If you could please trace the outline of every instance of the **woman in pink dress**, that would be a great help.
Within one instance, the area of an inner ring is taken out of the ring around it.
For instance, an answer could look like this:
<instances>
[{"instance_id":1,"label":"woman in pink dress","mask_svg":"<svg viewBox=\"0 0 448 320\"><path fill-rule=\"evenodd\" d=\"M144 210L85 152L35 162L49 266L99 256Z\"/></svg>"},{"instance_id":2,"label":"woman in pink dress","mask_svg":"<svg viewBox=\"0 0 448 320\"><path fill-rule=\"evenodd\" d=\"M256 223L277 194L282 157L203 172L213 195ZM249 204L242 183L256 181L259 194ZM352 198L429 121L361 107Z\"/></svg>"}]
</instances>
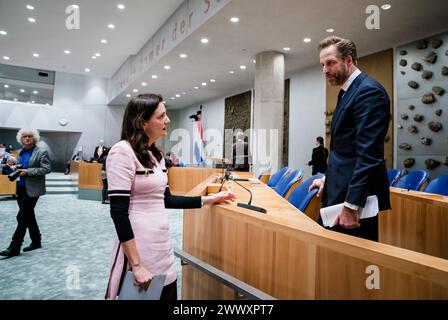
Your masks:
<instances>
[{"instance_id":1,"label":"woman in pink dress","mask_svg":"<svg viewBox=\"0 0 448 320\"><path fill-rule=\"evenodd\" d=\"M122 281L127 270L132 270L135 279L134 283L142 288L146 287L154 275L163 273L167 275L164 288L162 292L161 300L177 300L176 273L168 219L165 208L199 208L204 204L222 203L235 200L235 194L224 192L211 196L184 197L171 195L168 185L167 171L162 153L155 145L156 140L167 135L167 126L170 121L167 115L163 99L160 95L152 94L144 94L130 100L124 114L122 127L121 140L110 149L107 161L107 175L109 186L108 194L110 199L111 213L117 235L115 241L106 296L106 299L116 299L120 292Z\"/></svg>"}]
</instances>

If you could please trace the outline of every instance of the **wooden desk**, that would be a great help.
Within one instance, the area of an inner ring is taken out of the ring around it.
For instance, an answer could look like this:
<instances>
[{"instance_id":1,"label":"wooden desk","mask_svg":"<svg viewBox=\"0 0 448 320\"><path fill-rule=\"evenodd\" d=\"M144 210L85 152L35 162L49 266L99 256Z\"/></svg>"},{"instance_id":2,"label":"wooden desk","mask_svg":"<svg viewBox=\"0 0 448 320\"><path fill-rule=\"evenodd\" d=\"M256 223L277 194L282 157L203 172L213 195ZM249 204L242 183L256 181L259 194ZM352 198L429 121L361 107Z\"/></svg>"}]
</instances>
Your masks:
<instances>
[{"instance_id":1,"label":"wooden desk","mask_svg":"<svg viewBox=\"0 0 448 320\"><path fill-rule=\"evenodd\" d=\"M70 160L70 174L71 176L75 176L79 174L79 167L80 161L78 161Z\"/></svg>"},{"instance_id":2,"label":"wooden desk","mask_svg":"<svg viewBox=\"0 0 448 320\"><path fill-rule=\"evenodd\" d=\"M0 195L15 195L16 193L16 184L15 180L14 182L9 181L8 176L6 175L1 175L0 173Z\"/></svg>"},{"instance_id":3,"label":"wooden desk","mask_svg":"<svg viewBox=\"0 0 448 320\"><path fill-rule=\"evenodd\" d=\"M201 168L179 167L172 167L168 169L168 178L170 190L171 194L183 195L191 190L196 186L202 182L208 177L215 174L221 176L222 172L222 169L210 168Z\"/></svg>"},{"instance_id":4,"label":"wooden desk","mask_svg":"<svg viewBox=\"0 0 448 320\"><path fill-rule=\"evenodd\" d=\"M235 277L279 299L448 299L448 260L384 244L357 238L323 229L310 218L296 209L264 184L252 185L245 183L254 194L253 204L268 209L268 214L261 214L231 205L204 206L200 209L185 210L184 219L183 249L194 256ZM184 266L182 275L183 279L182 299L235 299L234 292L190 266ZM371 266L379 270L379 289L367 289L366 284ZM191 190L190 195L203 194L212 177ZM243 202L248 200L247 192L234 185L232 189L238 196L238 201Z\"/></svg>"},{"instance_id":5,"label":"wooden desk","mask_svg":"<svg viewBox=\"0 0 448 320\"><path fill-rule=\"evenodd\" d=\"M391 188L391 211L382 212L379 216L379 238L380 242L448 259L448 197L440 195L426 193L396 188Z\"/></svg>"},{"instance_id":6,"label":"wooden desk","mask_svg":"<svg viewBox=\"0 0 448 320\"><path fill-rule=\"evenodd\" d=\"M79 172L78 177L78 198L88 200L102 200L102 189L103 187L101 173L102 168L102 164L98 163L90 163L81 161L78 168Z\"/></svg>"}]
</instances>

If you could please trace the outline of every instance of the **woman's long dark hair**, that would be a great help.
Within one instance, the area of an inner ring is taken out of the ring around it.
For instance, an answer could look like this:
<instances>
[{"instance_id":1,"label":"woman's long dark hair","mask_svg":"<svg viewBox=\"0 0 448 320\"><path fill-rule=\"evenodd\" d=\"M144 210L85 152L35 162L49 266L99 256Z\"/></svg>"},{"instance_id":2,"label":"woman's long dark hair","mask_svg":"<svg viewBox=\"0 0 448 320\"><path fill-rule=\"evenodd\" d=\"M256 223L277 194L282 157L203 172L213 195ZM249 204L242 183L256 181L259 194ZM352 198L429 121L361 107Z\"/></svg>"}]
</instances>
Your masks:
<instances>
[{"instance_id":1,"label":"woman's long dark hair","mask_svg":"<svg viewBox=\"0 0 448 320\"><path fill-rule=\"evenodd\" d=\"M160 150L156 147L154 143L148 148L149 139L142 127L143 121L149 120L158 106L163 100L162 96L158 94L141 94L130 100L125 111L122 125L121 140L125 140L129 142L138 159L142 164L144 166L148 168L153 168L155 164L151 158L149 152L160 162L163 156Z\"/></svg>"}]
</instances>

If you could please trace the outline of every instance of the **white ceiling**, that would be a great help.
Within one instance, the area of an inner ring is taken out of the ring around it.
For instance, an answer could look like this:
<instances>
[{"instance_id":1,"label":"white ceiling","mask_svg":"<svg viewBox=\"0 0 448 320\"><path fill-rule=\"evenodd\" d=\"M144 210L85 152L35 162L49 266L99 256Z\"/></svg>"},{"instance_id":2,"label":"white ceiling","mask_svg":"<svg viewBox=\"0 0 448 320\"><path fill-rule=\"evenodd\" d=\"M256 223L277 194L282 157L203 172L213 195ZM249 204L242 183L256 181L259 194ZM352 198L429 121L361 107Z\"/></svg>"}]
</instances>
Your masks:
<instances>
[{"instance_id":1,"label":"white ceiling","mask_svg":"<svg viewBox=\"0 0 448 320\"><path fill-rule=\"evenodd\" d=\"M28 0L0 0L0 29L8 32L6 36L0 35L0 63L74 73L84 73L85 68L91 69L90 74L99 76L110 77L126 59L130 55L136 54L145 43L171 15L184 0ZM66 25L66 20L70 15L65 13L67 6L78 4L80 11L80 30L67 30ZM116 4L125 4L125 10L119 10ZM101 53L100 57L95 60L91 57L96 53ZM36 24L28 21L29 17L36 18ZM33 5L35 10L27 10L26 5ZM108 39L108 44L101 44L100 39ZM108 24L114 24L116 29L109 29ZM2 60L3 56L11 57L9 61ZM34 52L39 53L39 58L32 57ZM70 54L66 55L63 50L71 50Z\"/></svg>"},{"instance_id":2,"label":"white ceiling","mask_svg":"<svg viewBox=\"0 0 448 320\"><path fill-rule=\"evenodd\" d=\"M230 94L253 87L255 66L252 61L257 53L269 50L281 51L286 45L292 49L284 55L287 75L299 69L318 64L317 42L329 34L324 30L332 26L336 35L350 38L356 42L361 56L448 30L448 0L283 0L233 0L132 84L124 93L114 99L111 104L127 104L126 94L133 94L132 89L137 89L141 92L158 92L164 96L170 109L198 104L209 99ZM81 7L81 29L76 34L64 28L65 7L73 3L59 0L34 0L35 14L38 21L33 27L25 20L31 13L25 8L26 0L0 0L0 30L8 30L8 35L0 38L0 56L9 55L12 59L6 63L68 72L83 73L84 67L90 67L92 75L111 76L129 55L136 53L158 28L183 1L169 0L130 0L124 1L96 0L74 1ZM369 30L365 27L366 7L373 4L380 5L386 3L393 5L389 11L381 11L380 30ZM234 25L228 21L231 16L239 16L240 22ZM31 56L33 50L40 50L42 56L37 60ZM116 7L116 3L125 3L126 9L121 13ZM200 39L205 36L211 41L206 45L200 44ZM94 61L90 57L97 51L103 55ZM110 41L105 47L98 41L104 37ZM107 23L115 23L116 29L112 31L107 28ZM179 59L180 52L188 53L188 59ZM66 57L62 51L67 48L73 53ZM309 37L313 40L307 44L303 42L303 37ZM167 63L172 67L168 72L162 68ZM247 65L247 70L240 70L239 65ZM156 80L151 78L152 73L159 75ZM140 82L145 82L149 85L143 88ZM234 70L236 74L230 75L228 70ZM171 100L178 93L182 97ZM216 79L216 83L209 83L211 78ZM208 82L206 87L201 86L201 82ZM198 91L193 86L200 86Z\"/></svg>"}]
</instances>

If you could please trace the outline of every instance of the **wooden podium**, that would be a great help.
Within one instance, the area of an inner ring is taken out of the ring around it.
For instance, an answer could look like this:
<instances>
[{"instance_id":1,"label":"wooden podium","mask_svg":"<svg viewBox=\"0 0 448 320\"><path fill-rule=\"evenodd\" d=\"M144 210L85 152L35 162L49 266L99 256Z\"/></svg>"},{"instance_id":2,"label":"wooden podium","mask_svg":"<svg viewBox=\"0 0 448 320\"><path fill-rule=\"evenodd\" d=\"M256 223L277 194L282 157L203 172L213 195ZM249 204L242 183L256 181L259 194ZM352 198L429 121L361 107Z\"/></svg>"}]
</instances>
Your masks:
<instances>
[{"instance_id":1,"label":"wooden podium","mask_svg":"<svg viewBox=\"0 0 448 320\"><path fill-rule=\"evenodd\" d=\"M101 201L102 197L102 189L103 187L101 173L102 167L102 163L91 163L80 161L78 167L78 198L86 200L97 200Z\"/></svg>"},{"instance_id":2,"label":"wooden podium","mask_svg":"<svg viewBox=\"0 0 448 320\"><path fill-rule=\"evenodd\" d=\"M240 182L253 192L253 204L267 209L267 214L262 214L229 204L208 206L198 209L184 210L183 250L217 268L279 299L448 299L448 260L382 243L373 242L330 231L321 227L312 219L298 210L264 184L254 184L247 182ZM237 299L233 291L190 266L185 265L182 274L182 299ZM214 172L189 191L187 195L203 195L214 178ZM249 198L248 192L233 183L231 190L237 194L238 202L246 202ZM181 175L183 168L172 168L170 174L170 185ZM191 181L201 180L205 173L197 170L188 174ZM177 188L178 193L183 193L192 185L184 184L184 190Z\"/></svg>"},{"instance_id":3,"label":"wooden podium","mask_svg":"<svg viewBox=\"0 0 448 320\"><path fill-rule=\"evenodd\" d=\"M16 181L10 182L7 175L2 175L0 172L0 195L15 195L16 193Z\"/></svg>"}]
</instances>

